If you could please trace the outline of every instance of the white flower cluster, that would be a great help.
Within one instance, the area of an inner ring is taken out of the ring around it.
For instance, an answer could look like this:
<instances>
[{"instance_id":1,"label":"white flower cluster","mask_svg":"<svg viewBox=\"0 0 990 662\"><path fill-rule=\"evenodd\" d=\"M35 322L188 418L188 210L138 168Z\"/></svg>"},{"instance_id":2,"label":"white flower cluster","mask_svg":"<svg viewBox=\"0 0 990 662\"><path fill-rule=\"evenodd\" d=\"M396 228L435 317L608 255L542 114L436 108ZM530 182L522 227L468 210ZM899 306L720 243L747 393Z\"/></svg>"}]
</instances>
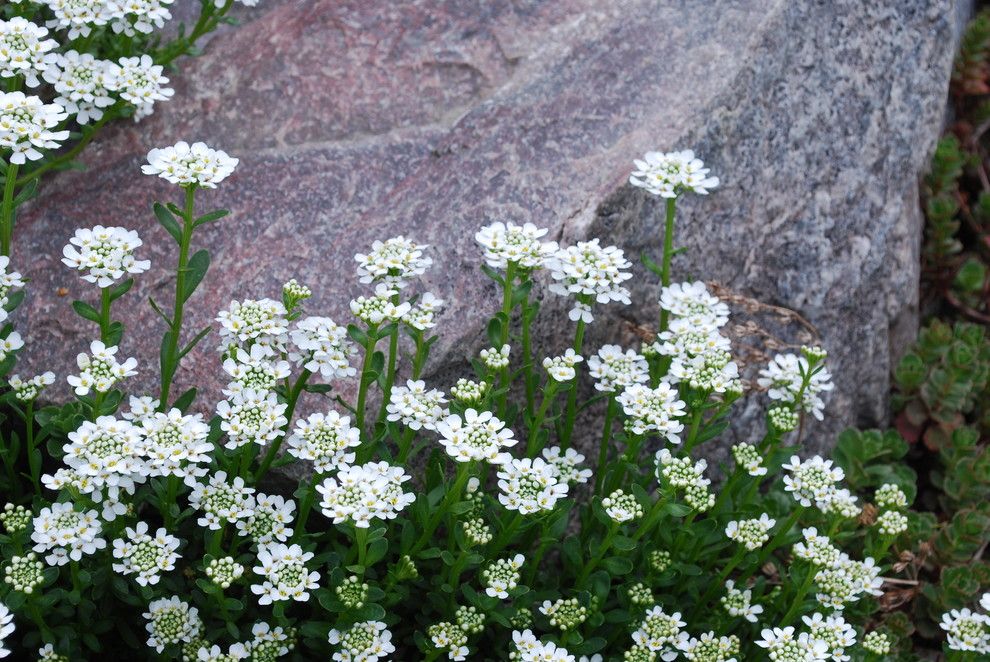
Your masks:
<instances>
[{"instance_id":1,"label":"white flower cluster","mask_svg":"<svg viewBox=\"0 0 990 662\"><path fill-rule=\"evenodd\" d=\"M402 319L408 326L418 331L424 331L436 327L436 317L445 303L444 300L437 298L432 292L425 292L416 301Z\"/></svg>"},{"instance_id":2,"label":"white flower cluster","mask_svg":"<svg viewBox=\"0 0 990 662\"><path fill-rule=\"evenodd\" d=\"M748 475L752 477L758 477L767 475L767 467L763 465L763 457L757 448L751 444L743 443L732 445L731 451L737 465L745 470Z\"/></svg>"},{"instance_id":3,"label":"white flower cluster","mask_svg":"<svg viewBox=\"0 0 990 662\"><path fill-rule=\"evenodd\" d=\"M84 273L81 277L88 282L96 284L102 289L112 285L127 273L136 274L142 273L150 268L150 260L136 260L133 253L143 244L137 232L120 227L106 227L98 225L91 229L78 229L63 250L62 262L68 266Z\"/></svg>"},{"instance_id":4,"label":"white flower cluster","mask_svg":"<svg viewBox=\"0 0 990 662\"><path fill-rule=\"evenodd\" d=\"M634 495L625 493L623 490L619 489L614 491L608 496L602 499L602 506L610 519L617 523L622 523L633 520L638 519L643 516L643 508Z\"/></svg>"},{"instance_id":5,"label":"white flower cluster","mask_svg":"<svg viewBox=\"0 0 990 662\"><path fill-rule=\"evenodd\" d=\"M71 135L68 130L53 130L69 116L58 103L45 104L38 96L27 96L20 91L13 92L0 92L0 150L12 150L8 161L13 164L24 164L27 160L36 161L43 157L41 150L57 149Z\"/></svg>"},{"instance_id":6,"label":"white flower cluster","mask_svg":"<svg viewBox=\"0 0 990 662\"><path fill-rule=\"evenodd\" d=\"M825 642L831 660L839 662L852 659L846 653L846 649L850 648L856 644L856 630L839 614L833 614L826 616L817 612L809 616L805 615L801 618L808 627L810 638Z\"/></svg>"},{"instance_id":7,"label":"white flower cluster","mask_svg":"<svg viewBox=\"0 0 990 662\"><path fill-rule=\"evenodd\" d=\"M250 389L234 393L227 399L217 404L217 413L221 420L221 429L227 434L227 441L224 446L229 449L235 449L250 443L255 443L262 446L278 437L288 421L285 415L287 404L280 401L274 391L258 391Z\"/></svg>"},{"instance_id":8,"label":"white flower cluster","mask_svg":"<svg viewBox=\"0 0 990 662\"><path fill-rule=\"evenodd\" d=\"M111 94L115 87L115 81L110 74L114 65L109 61L97 59L91 53L80 53L74 50L70 50L64 53L58 53L43 72L44 80L53 86L57 94L54 102L62 107L82 125L101 120L104 114L104 109L113 105L115 101Z\"/></svg>"},{"instance_id":9,"label":"white flower cluster","mask_svg":"<svg viewBox=\"0 0 990 662\"><path fill-rule=\"evenodd\" d=\"M149 54L138 56L120 58L118 62L110 66L109 76L113 83L113 88L121 98L135 106L135 122L151 114L156 101L166 101L174 95L174 90L165 86L170 80L164 76L162 66L156 64Z\"/></svg>"},{"instance_id":10,"label":"white flower cluster","mask_svg":"<svg viewBox=\"0 0 990 662\"><path fill-rule=\"evenodd\" d=\"M12 590L31 595L38 586L44 583L44 563L38 560L37 556L33 551L23 556L13 555L9 564L4 567L4 581Z\"/></svg>"},{"instance_id":11,"label":"white flower cluster","mask_svg":"<svg viewBox=\"0 0 990 662\"><path fill-rule=\"evenodd\" d=\"M144 482L150 473L144 454L143 441L138 427L126 420L119 420L111 416L100 416L94 421L84 421L75 431L68 433L68 443L63 445L64 461L69 469L68 475L62 474L72 484L83 493L93 493L94 500L99 500L99 495L106 489L113 502L117 499L121 491L133 494L136 485ZM108 519L113 519L106 507L103 515Z\"/></svg>"},{"instance_id":12,"label":"white flower cluster","mask_svg":"<svg viewBox=\"0 0 990 662\"><path fill-rule=\"evenodd\" d=\"M523 554L517 554L513 557L508 559L498 559L489 564L481 573L481 578L487 595L504 600L509 598L509 592L516 588L521 577L520 570L525 560Z\"/></svg>"},{"instance_id":13,"label":"white flower cluster","mask_svg":"<svg viewBox=\"0 0 990 662\"><path fill-rule=\"evenodd\" d=\"M624 351L617 345L603 345L597 353L589 358L588 366L591 377L596 380L595 386L597 390L610 393L623 390L635 384L645 384L649 378L649 367L646 358L631 349Z\"/></svg>"},{"instance_id":14,"label":"white flower cluster","mask_svg":"<svg viewBox=\"0 0 990 662\"><path fill-rule=\"evenodd\" d=\"M205 572L212 582L223 589L229 588L235 582L242 577L245 569L243 565L239 563L232 557L213 558L206 567Z\"/></svg>"},{"instance_id":15,"label":"white flower cluster","mask_svg":"<svg viewBox=\"0 0 990 662\"><path fill-rule=\"evenodd\" d=\"M575 353L574 349L568 348L564 355L544 358L542 365L552 379L558 382L567 382L573 380L576 376L575 366L583 361L583 357Z\"/></svg>"},{"instance_id":16,"label":"white flower cluster","mask_svg":"<svg viewBox=\"0 0 990 662\"><path fill-rule=\"evenodd\" d=\"M184 415L179 409L173 408L166 413L153 412L141 418L139 422L143 439L141 453L146 461L149 476L174 476L183 478L187 485L193 486L196 479L206 475L214 445L208 441L209 427L203 420L202 414L194 414ZM132 398L132 403L137 399Z\"/></svg>"},{"instance_id":17,"label":"white flower cluster","mask_svg":"<svg viewBox=\"0 0 990 662\"><path fill-rule=\"evenodd\" d=\"M373 462L357 466L342 465L335 477L328 478L315 488L323 496L320 505L323 514L337 524L347 521L360 528L368 528L372 519L394 519L398 513L415 500L415 494L402 491L402 484L411 478L401 467L392 466L385 462Z\"/></svg>"},{"instance_id":18,"label":"white flower cluster","mask_svg":"<svg viewBox=\"0 0 990 662\"><path fill-rule=\"evenodd\" d=\"M825 366L818 362L813 369L807 357L808 352L812 352L814 356L820 356L824 353L815 347L805 351L805 355L800 356L790 353L776 355L765 369L761 370L757 382L759 386L768 390L768 394L771 399L791 404L795 407L811 414L818 420L823 420L824 401L821 394L832 390L834 386L831 382L831 375Z\"/></svg>"},{"instance_id":19,"label":"white flower cluster","mask_svg":"<svg viewBox=\"0 0 990 662\"><path fill-rule=\"evenodd\" d=\"M288 438L288 453L299 459L309 460L314 463L314 470L318 473L328 473L335 470L342 465L354 463L355 453L346 450L360 445L360 431L350 425L350 417L340 415L334 411L330 411L326 414L316 413L311 415L306 419L297 421L294 433Z\"/></svg>"},{"instance_id":20,"label":"white flower cluster","mask_svg":"<svg viewBox=\"0 0 990 662\"><path fill-rule=\"evenodd\" d=\"M554 281L549 287L550 291L561 296L573 296L576 302L568 314L572 321L592 322L594 318L591 311L591 302L604 303L614 301L629 305L629 291L621 284L632 277L632 273L624 270L631 268L631 263L625 259L623 251L615 246L601 247L598 238L565 248L561 248L545 261Z\"/></svg>"},{"instance_id":21,"label":"white flower cluster","mask_svg":"<svg viewBox=\"0 0 990 662\"><path fill-rule=\"evenodd\" d=\"M24 342L19 333L15 331L11 331L8 335L0 340L0 362L4 361L12 353L20 349L24 346Z\"/></svg>"},{"instance_id":22,"label":"white flower cluster","mask_svg":"<svg viewBox=\"0 0 990 662\"><path fill-rule=\"evenodd\" d=\"M626 423L628 431L639 435L656 434L672 443L680 443L680 435L685 425L678 419L686 415L686 403L680 399L677 388L665 382L652 389L646 384L633 384L624 389L616 398L628 419Z\"/></svg>"},{"instance_id":23,"label":"white flower cluster","mask_svg":"<svg viewBox=\"0 0 990 662\"><path fill-rule=\"evenodd\" d=\"M294 518L295 504L291 499L286 499L280 495L268 495L259 493L250 498L248 509L250 513L246 518L238 519L235 525L242 536L248 537L256 544L263 545L276 541L285 541L292 536L293 531L291 527Z\"/></svg>"},{"instance_id":24,"label":"white flower cluster","mask_svg":"<svg viewBox=\"0 0 990 662\"><path fill-rule=\"evenodd\" d=\"M820 569L815 577L815 582L818 587L817 599L822 606L841 611L847 603L858 601L864 593L874 596L882 595L883 580L880 576L880 568L872 557L867 557L862 562L851 559L847 554L841 553L838 559L831 567Z\"/></svg>"},{"instance_id":25,"label":"white flower cluster","mask_svg":"<svg viewBox=\"0 0 990 662\"><path fill-rule=\"evenodd\" d=\"M141 586L152 585L159 583L161 573L174 570L174 564L179 555L176 551L180 543L179 539L171 535L163 528L159 528L154 536L150 536L148 524L140 520L134 528L125 527L125 537L113 540L113 556L122 562L113 564L113 571L126 575L138 575L134 578Z\"/></svg>"},{"instance_id":26,"label":"white flower cluster","mask_svg":"<svg viewBox=\"0 0 990 662\"><path fill-rule=\"evenodd\" d=\"M514 649L509 654L509 660L516 662L575 662L575 656L571 654L564 648L553 642L544 642L538 639L529 628L523 631L512 631Z\"/></svg>"},{"instance_id":27,"label":"white flower cluster","mask_svg":"<svg viewBox=\"0 0 990 662\"><path fill-rule=\"evenodd\" d=\"M686 639L687 635L681 629L687 624L682 620L680 611L668 615L660 605L655 605L646 611L645 615L638 628L632 636L635 643L645 647L649 650L657 652L662 650L669 646L677 646L678 642Z\"/></svg>"},{"instance_id":28,"label":"white flower cluster","mask_svg":"<svg viewBox=\"0 0 990 662\"><path fill-rule=\"evenodd\" d=\"M530 270L544 267L549 259L558 249L556 242L542 240L549 230L535 227L532 223L517 225L511 222L506 223L496 222L484 227L476 233L475 239L484 249L486 263L493 269L506 269L509 263L514 263L519 268Z\"/></svg>"},{"instance_id":29,"label":"white flower cluster","mask_svg":"<svg viewBox=\"0 0 990 662\"><path fill-rule=\"evenodd\" d=\"M203 515L196 520L199 525L212 530L220 530L225 523L232 523L251 515L251 496L255 490L245 485L243 478L236 476L232 482L228 482L226 471L217 471L206 484L198 482L194 485L189 496L189 501L193 508L202 511Z\"/></svg>"},{"instance_id":30,"label":"white flower cluster","mask_svg":"<svg viewBox=\"0 0 990 662\"><path fill-rule=\"evenodd\" d=\"M763 606L758 604L752 604L752 592L749 588L743 589L736 588L733 580L727 580L725 583L726 593L720 601L727 613L734 617L741 617L751 623L757 623L759 615L763 612Z\"/></svg>"},{"instance_id":31,"label":"white flower cluster","mask_svg":"<svg viewBox=\"0 0 990 662\"><path fill-rule=\"evenodd\" d=\"M266 348L261 345L253 345L249 351L239 347L233 349L228 357L223 362L223 370L229 375L231 379L223 393L228 396L250 389L260 392L272 391L279 382L290 375L291 369L288 362L270 357Z\"/></svg>"},{"instance_id":32,"label":"white flower cluster","mask_svg":"<svg viewBox=\"0 0 990 662\"><path fill-rule=\"evenodd\" d=\"M432 265L432 258L424 257L423 252L428 246L418 244L402 236L398 236L385 241L375 240L368 254L358 254L354 256L359 265L357 271L361 283L368 284L377 282L384 283L397 289L404 289L412 278L420 276Z\"/></svg>"},{"instance_id":33,"label":"white flower cluster","mask_svg":"<svg viewBox=\"0 0 990 662\"><path fill-rule=\"evenodd\" d=\"M292 344L295 349L289 355L290 359L313 373L318 373L326 379L336 379L350 377L356 375L356 369L350 365L350 357L356 353L354 345L348 340L346 328L337 325L331 318L312 316L299 320L290 334Z\"/></svg>"},{"instance_id":34,"label":"white flower cluster","mask_svg":"<svg viewBox=\"0 0 990 662\"><path fill-rule=\"evenodd\" d=\"M48 371L32 377L26 380L22 379L19 375L13 374L8 379L8 384L19 401L26 403L34 401L46 386L53 384L55 381L55 373Z\"/></svg>"},{"instance_id":35,"label":"white flower cluster","mask_svg":"<svg viewBox=\"0 0 990 662\"><path fill-rule=\"evenodd\" d=\"M391 641L392 635L384 623L377 621L365 621L357 623L342 631L335 629L330 630L327 641L338 648L331 658L336 662L383 662L396 650Z\"/></svg>"},{"instance_id":36,"label":"white flower cluster","mask_svg":"<svg viewBox=\"0 0 990 662\"><path fill-rule=\"evenodd\" d=\"M719 185L719 178L709 175L709 169L704 167L704 163L690 150L666 153L653 151L646 153L643 158L634 160L636 169L630 176L629 182L634 186L644 189L650 193L665 198L675 198L686 192L690 192L703 195Z\"/></svg>"},{"instance_id":37,"label":"white flower cluster","mask_svg":"<svg viewBox=\"0 0 990 662\"><path fill-rule=\"evenodd\" d=\"M94 390L100 393L106 393L119 381L126 377L136 375L137 360L131 357L120 363L116 357L119 347L107 347L102 341L92 341L90 345L90 354L83 353L77 354L77 365L80 371L79 375L71 375L67 377L68 384L73 387L76 394L83 396Z\"/></svg>"},{"instance_id":38,"label":"white flower cluster","mask_svg":"<svg viewBox=\"0 0 990 662\"><path fill-rule=\"evenodd\" d=\"M498 348L494 347L482 349L480 353L480 357L483 363L489 368L493 370L499 370L509 365L510 357L510 345L505 344Z\"/></svg>"},{"instance_id":39,"label":"white flower cluster","mask_svg":"<svg viewBox=\"0 0 990 662\"><path fill-rule=\"evenodd\" d=\"M545 461L554 466L559 474L559 480L568 484L587 483L593 474L592 470L580 466L585 460L585 456L570 447L564 452L557 446L543 448L542 455Z\"/></svg>"},{"instance_id":40,"label":"white flower cluster","mask_svg":"<svg viewBox=\"0 0 990 662\"><path fill-rule=\"evenodd\" d=\"M258 604L265 605L284 600L306 601L309 597L308 591L318 587L319 573L309 571L305 565L314 557L314 552L304 552L298 544L273 543L259 546L257 558L260 565L252 570L263 578L262 584L251 584L251 592L259 596Z\"/></svg>"},{"instance_id":41,"label":"white flower cluster","mask_svg":"<svg viewBox=\"0 0 990 662\"><path fill-rule=\"evenodd\" d=\"M953 609L942 615L940 626L947 634L948 645L951 650L976 653L980 655L990 655L990 599L990 593L984 593L979 604L987 613L972 612L969 608Z\"/></svg>"},{"instance_id":42,"label":"white flower cluster","mask_svg":"<svg viewBox=\"0 0 990 662\"><path fill-rule=\"evenodd\" d=\"M10 302L10 295L13 290L23 288L26 284L21 274L16 271L8 271L10 261L8 256L0 256L0 322L5 321L8 316L7 306Z\"/></svg>"},{"instance_id":43,"label":"white flower cluster","mask_svg":"<svg viewBox=\"0 0 990 662\"><path fill-rule=\"evenodd\" d=\"M694 463L690 457L677 458L667 448L658 451L655 456L656 474L659 481L664 482L676 489L683 490L686 503L699 512L703 512L714 506L715 498L708 488L711 483L710 479L704 477L704 473L707 468L707 460L702 459Z\"/></svg>"},{"instance_id":44,"label":"white flower cluster","mask_svg":"<svg viewBox=\"0 0 990 662\"><path fill-rule=\"evenodd\" d=\"M13 614L6 605L0 603L0 658L8 656L11 651L3 646L6 640L15 630L15 626L13 622Z\"/></svg>"},{"instance_id":45,"label":"white flower cluster","mask_svg":"<svg viewBox=\"0 0 990 662\"><path fill-rule=\"evenodd\" d=\"M674 383L685 382L693 388L719 393L742 392L738 366L731 358L729 340L718 330L728 322L729 308L717 298L709 293L704 283L699 281L675 284L662 289L660 306L671 315L668 329L660 333L653 348L660 354L671 357L671 362L666 379Z\"/></svg>"},{"instance_id":46,"label":"white flower cluster","mask_svg":"<svg viewBox=\"0 0 990 662\"><path fill-rule=\"evenodd\" d=\"M838 491L837 483L845 478L844 472L840 467L834 466L831 460L826 460L818 454L803 462L798 456L792 456L789 462L781 466L786 473L783 479L785 490L792 493L794 498L803 506L808 507L813 504L818 508L824 511L835 498Z\"/></svg>"},{"instance_id":47,"label":"white flower cluster","mask_svg":"<svg viewBox=\"0 0 990 662\"><path fill-rule=\"evenodd\" d=\"M478 382L464 378L459 378L457 382L450 390L450 394L459 402L470 405L478 405L483 399L488 390L489 386L488 382L482 381Z\"/></svg>"},{"instance_id":48,"label":"white flower cluster","mask_svg":"<svg viewBox=\"0 0 990 662\"><path fill-rule=\"evenodd\" d=\"M777 521L769 517L767 513L763 513L757 518L729 522L725 530L726 537L743 545L747 550L752 551L759 549L769 540L769 533Z\"/></svg>"},{"instance_id":49,"label":"white flower cluster","mask_svg":"<svg viewBox=\"0 0 990 662\"><path fill-rule=\"evenodd\" d=\"M142 615L148 621L146 625L149 636L147 644L159 653L163 652L166 646L181 643L189 643L197 639L204 629L203 623L198 614L198 609L181 600L176 596L169 598L161 598L150 603L147 612Z\"/></svg>"},{"instance_id":50,"label":"white flower cluster","mask_svg":"<svg viewBox=\"0 0 990 662\"><path fill-rule=\"evenodd\" d=\"M395 322L400 320L410 312L412 305L408 302L398 302L399 291L383 282L376 284L374 295L368 298L362 295L350 302L350 311L362 321L371 326L376 326L386 322Z\"/></svg>"},{"instance_id":51,"label":"white flower cluster","mask_svg":"<svg viewBox=\"0 0 990 662\"><path fill-rule=\"evenodd\" d=\"M505 423L488 411L479 412L473 409L466 409L463 418L456 414L451 414L437 423L435 429L441 436L440 443L445 449L449 456L458 462L483 461L498 465L504 464L513 458L504 450L513 446L518 442L513 436L513 431L506 427Z\"/></svg>"},{"instance_id":52,"label":"white flower cluster","mask_svg":"<svg viewBox=\"0 0 990 662\"><path fill-rule=\"evenodd\" d=\"M568 483L562 479L561 475L556 467L540 458L527 458L519 459L514 458L500 465L498 473L499 500L507 509L517 511L523 515L552 510L560 499L566 498L568 491Z\"/></svg>"},{"instance_id":53,"label":"white flower cluster","mask_svg":"<svg viewBox=\"0 0 990 662\"><path fill-rule=\"evenodd\" d=\"M232 301L227 310L221 311L216 319L220 323L221 351L230 353L237 347L244 347L249 349L254 345L259 345L267 350L270 355L283 354L288 336L288 328L287 311L282 303L266 298L257 300Z\"/></svg>"},{"instance_id":54,"label":"white flower cluster","mask_svg":"<svg viewBox=\"0 0 990 662\"><path fill-rule=\"evenodd\" d=\"M822 568L834 567L840 560L843 552L832 544L830 538L819 534L815 527L809 527L802 530L804 539L794 544L793 551L795 557L807 561L813 565Z\"/></svg>"},{"instance_id":55,"label":"white flower cluster","mask_svg":"<svg viewBox=\"0 0 990 662\"><path fill-rule=\"evenodd\" d=\"M231 174L239 163L238 159L230 157L225 151L213 149L201 142L191 144L181 141L170 147L152 149L147 156L148 163L142 167L142 172L147 175L156 175L174 184L184 187L193 187L214 188Z\"/></svg>"},{"instance_id":56,"label":"white flower cluster","mask_svg":"<svg viewBox=\"0 0 990 662\"><path fill-rule=\"evenodd\" d=\"M97 512L93 510L83 512L75 510L72 503L62 502L43 508L34 519L31 538L34 543L33 548L35 552L48 554L45 559L49 565L58 566L64 565L70 561L79 561L84 554L91 554L106 547L106 541L100 536L102 529Z\"/></svg>"},{"instance_id":57,"label":"white flower cluster","mask_svg":"<svg viewBox=\"0 0 990 662\"><path fill-rule=\"evenodd\" d=\"M47 38L48 30L33 23L22 17L16 16L5 21L0 19L0 78L10 78L22 76L27 87L36 87L40 84L39 75L43 73L56 56L52 51L59 45L56 40Z\"/></svg>"},{"instance_id":58,"label":"white flower cluster","mask_svg":"<svg viewBox=\"0 0 990 662\"><path fill-rule=\"evenodd\" d=\"M435 431L449 412L444 406L448 402L442 392L436 389L427 390L424 380L407 380L406 386L398 385L394 386L390 395L390 401L386 408L388 420L399 422L413 430L427 429Z\"/></svg>"}]
</instances>

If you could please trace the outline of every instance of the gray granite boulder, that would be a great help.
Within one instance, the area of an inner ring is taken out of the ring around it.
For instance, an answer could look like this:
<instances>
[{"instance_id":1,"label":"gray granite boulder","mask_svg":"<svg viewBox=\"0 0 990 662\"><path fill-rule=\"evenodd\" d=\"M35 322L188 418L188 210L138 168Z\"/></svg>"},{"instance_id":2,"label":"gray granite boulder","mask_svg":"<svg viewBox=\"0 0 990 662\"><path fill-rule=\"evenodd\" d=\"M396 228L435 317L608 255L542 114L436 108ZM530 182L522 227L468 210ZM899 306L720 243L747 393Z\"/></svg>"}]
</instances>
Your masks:
<instances>
[{"instance_id":1,"label":"gray granite boulder","mask_svg":"<svg viewBox=\"0 0 990 662\"><path fill-rule=\"evenodd\" d=\"M193 301L188 328L201 328L232 298L275 296L282 281L297 276L317 293L309 309L345 321L348 300L364 289L355 281L353 255L375 239L403 233L429 245L436 264L425 285L450 303L441 319L443 332L430 372L445 387L483 341L482 324L497 305L495 288L480 273L474 229L493 220L532 221L565 243L596 235L625 248L630 257L658 251L663 204L626 184L633 158L650 149L694 149L724 182L712 195L681 202L677 240L689 250L674 261L678 274L714 281L745 299L794 310L816 328L831 355L837 386L829 406L830 422L815 429L814 444L822 445L845 424L879 424L885 419L891 361L916 330L920 225L917 182L941 127L948 77L958 26L952 0L794 2L790 0L553 0L422 0L392 3L332 0L268 0L241 15L243 25L217 34L200 57L174 75L175 100L161 105L149 120L110 128L81 156L89 169L56 175L18 222L14 263L32 279L28 303L16 316L29 339L20 371L54 368L64 377L92 333L67 309L71 298L93 298L93 289L59 264L60 249L76 227L113 222L139 230L153 264L117 312L131 326L122 351L145 366L131 387L153 389L160 324L146 303L148 295L167 300L173 246L150 214L151 201L176 197L175 188L139 173L147 149L181 140L205 140L242 159L236 174L216 191L200 195L204 207L228 207L233 217L203 230L197 240L213 252L213 268ZM658 287L637 268L633 307L608 306L592 326L589 347L653 321ZM188 359L177 380L216 395L221 380L212 338ZM573 329L556 297L549 296L541 328L548 350L567 345Z\"/></svg>"}]
</instances>

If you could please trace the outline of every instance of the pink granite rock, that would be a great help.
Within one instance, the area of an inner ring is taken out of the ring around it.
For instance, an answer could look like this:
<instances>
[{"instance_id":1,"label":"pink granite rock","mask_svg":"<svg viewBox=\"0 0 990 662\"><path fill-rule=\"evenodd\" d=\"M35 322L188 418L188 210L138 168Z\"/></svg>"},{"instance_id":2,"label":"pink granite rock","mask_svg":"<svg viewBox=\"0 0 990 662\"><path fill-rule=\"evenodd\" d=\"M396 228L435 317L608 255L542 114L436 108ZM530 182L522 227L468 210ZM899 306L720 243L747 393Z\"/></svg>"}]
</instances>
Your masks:
<instances>
[{"instance_id":1,"label":"pink granite rock","mask_svg":"<svg viewBox=\"0 0 990 662\"><path fill-rule=\"evenodd\" d=\"M153 266L116 310L129 326L122 352L137 356L144 370L128 386L152 391L162 325L146 303L148 296L167 302L174 248L149 211L153 200L177 199L178 190L139 172L147 150L179 140L204 140L242 160L237 172L215 192L200 194L202 208L227 207L233 216L200 232L196 240L214 254L212 270L191 303L190 330L208 324L230 299L277 296L281 283L294 276L315 290L309 311L347 321L347 301L365 288L355 281L353 255L376 239L402 233L430 246L435 265L425 285L448 302L432 371L443 388L481 343L483 323L496 306L494 288L480 273L474 230L492 220L532 221L565 243L597 235L636 254L657 251L662 204L625 184L633 158L650 149L694 148L724 183L708 198L688 198L681 205L678 241L690 250L674 264L680 274L711 279L759 300L795 309L817 326L829 351L838 384L821 441L842 424L880 422L884 416L891 359L915 326L920 226L916 181L939 131L955 36L950 1L795 3L779 0L657 2L653 0L449 1L268 0L243 15L243 26L222 31L173 78L176 96L142 123L115 125L83 153L86 172L65 172L46 182L43 194L22 214L16 233L15 265L32 279L29 299L16 318L28 341L19 371L51 367L64 377L93 332L68 309L72 298L94 299L95 290L59 264L60 249L77 226L117 223L140 231ZM608 307L593 326L589 347L608 338L619 319L648 324L655 317L656 282L638 279L631 308ZM221 382L214 335L188 357L177 381L203 388L208 407ZM573 331L565 316L543 317L548 348L560 349Z\"/></svg>"}]
</instances>

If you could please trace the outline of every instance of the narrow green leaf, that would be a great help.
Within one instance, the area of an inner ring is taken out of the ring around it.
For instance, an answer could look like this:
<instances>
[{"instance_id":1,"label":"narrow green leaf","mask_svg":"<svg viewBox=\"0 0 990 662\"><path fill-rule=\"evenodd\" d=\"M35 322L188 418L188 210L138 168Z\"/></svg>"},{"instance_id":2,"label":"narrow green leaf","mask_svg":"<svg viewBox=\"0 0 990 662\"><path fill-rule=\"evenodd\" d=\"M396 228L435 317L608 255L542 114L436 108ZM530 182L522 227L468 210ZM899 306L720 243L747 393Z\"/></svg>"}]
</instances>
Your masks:
<instances>
[{"instance_id":1,"label":"narrow green leaf","mask_svg":"<svg viewBox=\"0 0 990 662\"><path fill-rule=\"evenodd\" d=\"M82 301L77 300L72 302L72 306L76 313L83 318L96 323L100 323L100 314L94 307L87 303Z\"/></svg>"},{"instance_id":2,"label":"narrow green leaf","mask_svg":"<svg viewBox=\"0 0 990 662\"><path fill-rule=\"evenodd\" d=\"M160 203L156 202L153 207L154 213L158 221L173 238L177 244L181 243L182 235L182 229L172 212Z\"/></svg>"},{"instance_id":3,"label":"narrow green leaf","mask_svg":"<svg viewBox=\"0 0 990 662\"><path fill-rule=\"evenodd\" d=\"M182 302L187 301L203 279L210 265L210 259L208 251L204 249L195 253L189 260L187 274L182 295Z\"/></svg>"},{"instance_id":4,"label":"narrow green leaf","mask_svg":"<svg viewBox=\"0 0 990 662\"><path fill-rule=\"evenodd\" d=\"M194 225L197 228L205 224L216 221L230 214L229 210L223 209L219 209L201 216L195 220Z\"/></svg>"}]
</instances>

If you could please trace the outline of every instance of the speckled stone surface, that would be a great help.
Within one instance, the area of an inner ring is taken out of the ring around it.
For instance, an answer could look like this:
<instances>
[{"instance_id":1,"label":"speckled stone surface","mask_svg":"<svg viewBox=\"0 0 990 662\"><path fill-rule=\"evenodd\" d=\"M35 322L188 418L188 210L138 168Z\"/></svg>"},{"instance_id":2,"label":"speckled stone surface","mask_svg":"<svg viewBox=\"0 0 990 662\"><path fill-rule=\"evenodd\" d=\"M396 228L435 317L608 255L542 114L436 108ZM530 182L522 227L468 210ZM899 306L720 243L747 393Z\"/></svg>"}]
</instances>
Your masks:
<instances>
[{"instance_id":1,"label":"speckled stone surface","mask_svg":"<svg viewBox=\"0 0 990 662\"><path fill-rule=\"evenodd\" d=\"M282 281L297 276L317 293L308 310L346 321L348 300L359 292L352 255L377 239L403 233L429 245L436 264L425 285L448 302L431 371L437 386L448 387L467 357L483 344L482 322L497 307L495 290L479 271L473 230L491 220L533 221L564 243L595 235L625 248L631 257L657 250L663 205L625 184L633 158L650 149L694 148L724 183L713 195L681 203L678 242L689 250L674 262L678 273L709 279L764 303L793 308L816 326L831 354L837 387L829 406L830 422L817 428L811 441L823 446L842 425L883 421L891 359L915 330L920 228L916 183L940 130L957 24L951 0L906 0L896 3L684 0L418 1L391 3L331 0L268 0L241 14L243 26L221 32L173 78L177 96L140 125L115 125L82 154L88 171L58 174L19 220L14 264L32 279L28 301L16 318L29 339L19 371L51 367L64 377L92 333L67 307L73 298L93 299L95 291L58 262L61 248L76 226L115 223L139 230L153 265L116 312L131 325L121 351L138 357L144 369L128 386L152 389L161 325L146 303L148 296L167 301L174 248L149 211L152 200L178 196L174 188L139 173L147 149L179 140L205 140L242 159L236 174L216 191L200 195L202 208L228 207L233 217L200 231L196 241L213 252L213 267L190 304L189 329L205 326L230 299L276 296ZM655 318L656 283L638 278L632 307L603 309L590 332L589 347L613 337L619 320L647 324ZM188 358L178 380L214 396L221 382L213 337ZM549 350L566 346L573 330L552 296L540 327Z\"/></svg>"}]
</instances>

